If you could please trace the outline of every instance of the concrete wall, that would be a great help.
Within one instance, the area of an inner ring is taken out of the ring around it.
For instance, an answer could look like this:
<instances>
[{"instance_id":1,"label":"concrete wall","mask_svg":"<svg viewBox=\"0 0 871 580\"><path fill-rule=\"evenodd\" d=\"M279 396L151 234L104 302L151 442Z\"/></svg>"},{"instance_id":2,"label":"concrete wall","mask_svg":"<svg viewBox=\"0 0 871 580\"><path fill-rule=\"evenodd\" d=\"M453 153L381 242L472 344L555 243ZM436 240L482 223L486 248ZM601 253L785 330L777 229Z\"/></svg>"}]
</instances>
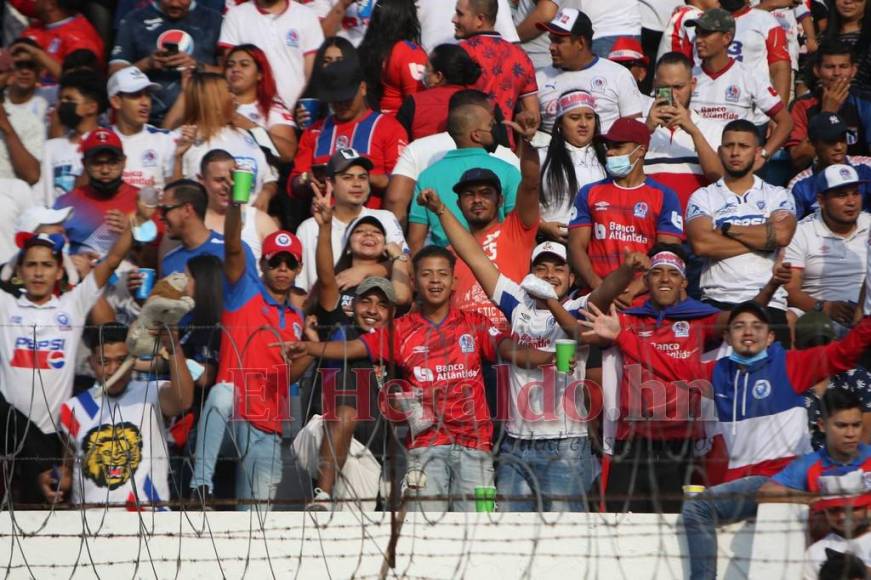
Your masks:
<instances>
[{"instance_id":1,"label":"concrete wall","mask_svg":"<svg viewBox=\"0 0 871 580\"><path fill-rule=\"evenodd\" d=\"M182 579L251 578L378 578L390 533L390 514L346 512L312 515L299 512L243 513L216 512L142 513L93 511L85 512L21 512L0 514L0 570L9 566L9 578L178 578ZM603 578L608 579L685 578L686 549L676 516L593 514L469 514L442 514L429 521L420 514L410 514L403 525L395 573L386 577L462 578L507 580L514 578ZM757 524L736 524L720 532L720 579L759 578L770 580L799 578L804 544L804 510L793 506L763 506Z\"/></svg>"}]
</instances>

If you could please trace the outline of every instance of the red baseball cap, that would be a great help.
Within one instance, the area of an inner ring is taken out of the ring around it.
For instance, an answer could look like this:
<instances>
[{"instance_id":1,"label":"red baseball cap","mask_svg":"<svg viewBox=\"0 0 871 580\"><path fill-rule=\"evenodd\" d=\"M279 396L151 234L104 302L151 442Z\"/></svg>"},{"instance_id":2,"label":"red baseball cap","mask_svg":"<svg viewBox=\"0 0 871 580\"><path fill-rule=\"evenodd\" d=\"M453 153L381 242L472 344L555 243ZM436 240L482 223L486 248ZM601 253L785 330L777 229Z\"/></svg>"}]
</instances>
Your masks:
<instances>
[{"instance_id":1,"label":"red baseball cap","mask_svg":"<svg viewBox=\"0 0 871 580\"><path fill-rule=\"evenodd\" d=\"M625 143L629 142L634 143L648 147L650 140L650 132L646 124L634 118L623 117L614 122L604 137L604 140L615 143Z\"/></svg>"},{"instance_id":2,"label":"red baseball cap","mask_svg":"<svg viewBox=\"0 0 871 580\"><path fill-rule=\"evenodd\" d=\"M640 41L634 38L628 37L621 37L616 40L608 57L609 60L616 62L629 62L638 61L642 62L645 66L649 64L649 58L644 52Z\"/></svg>"},{"instance_id":3,"label":"red baseball cap","mask_svg":"<svg viewBox=\"0 0 871 580\"><path fill-rule=\"evenodd\" d=\"M120 155L124 154L122 144L119 137L114 131L103 128L99 128L87 134L81 144L81 149L84 159L88 159L97 154L103 152L111 152Z\"/></svg>"},{"instance_id":4,"label":"red baseball cap","mask_svg":"<svg viewBox=\"0 0 871 580\"><path fill-rule=\"evenodd\" d=\"M302 260L302 244L298 237L292 233L284 230L279 230L269 235L262 243L262 257L268 260L281 253L290 253L300 264Z\"/></svg>"}]
</instances>

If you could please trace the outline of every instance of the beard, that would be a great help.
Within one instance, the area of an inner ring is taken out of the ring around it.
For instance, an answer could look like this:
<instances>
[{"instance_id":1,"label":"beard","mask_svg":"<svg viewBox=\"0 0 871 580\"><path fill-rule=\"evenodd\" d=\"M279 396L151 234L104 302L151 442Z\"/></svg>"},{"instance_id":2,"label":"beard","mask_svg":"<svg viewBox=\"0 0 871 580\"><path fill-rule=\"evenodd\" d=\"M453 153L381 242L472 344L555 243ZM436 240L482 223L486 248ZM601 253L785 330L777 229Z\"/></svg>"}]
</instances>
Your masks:
<instances>
[{"instance_id":1,"label":"beard","mask_svg":"<svg viewBox=\"0 0 871 580\"><path fill-rule=\"evenodd\" d=\"M724 165L724 170L726 174L730 177L734 179L739 179L744 177L753 171L754 160L745 165L736 169L730 168Z\"/></svg>"}]
</instances>

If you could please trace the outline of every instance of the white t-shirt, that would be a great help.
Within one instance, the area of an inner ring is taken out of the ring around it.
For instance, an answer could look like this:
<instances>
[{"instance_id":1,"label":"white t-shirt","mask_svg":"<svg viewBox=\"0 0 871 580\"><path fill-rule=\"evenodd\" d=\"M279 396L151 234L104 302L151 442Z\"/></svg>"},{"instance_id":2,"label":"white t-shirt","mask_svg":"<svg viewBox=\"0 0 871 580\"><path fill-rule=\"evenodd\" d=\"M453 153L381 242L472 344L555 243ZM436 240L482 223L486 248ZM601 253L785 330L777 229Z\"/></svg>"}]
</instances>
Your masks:
<instances>
[{"instance_id":1,"label":"white t-shirt","mask_svg":"<svg viewBox=\"0 0 871 580\"><path fill-rule=\"evenodd\" d=\"M223 149L232 155L238 165L252 169L255 173L255 177L250 202L254 201L265 183L273 182L277 180L267 161L263 152L252 136L246 131L225 127L208 141L193 145L183 156L183 173L185 177L195 179L200 170L200 163L204 155L214 149Z\"/></svg>"},{"instance_id":2,"label":"white t-shirt","mask_svg":"<svg viewBox=\"0 0 871 580\"><path fill-rule=\"evenodd\" d=\"M421 172L443 158L446 153L456 149L456 144L447 132L442 132L412 141L402 151L391 175L399 175L411 178L416 181ZM492 155L507 162L519 169L519 159L511 150L499 145Z\"/></svg>"},{"instance_id":3,"label":"white t-shirt","mask_svg":"<svg viewBox=\"0 0 871 580\"><path fill-rule=\"evenodd\" d=\"M418 18L421 28L421 44L427 53L440 44L449 43L454 44L458 42L454 35L454 26L452 21L457 3L452 0L416 0ZM498 9L496 22L494 28L507 42L518 43L519 38L512 20L512 13L509 0L498 0Z\"/></svg>"},{"instance_id":4,"label":"white t-shirt","mask_svg":"<svg viewBox=\"0 0 871 580\"><path fill-rule=\"evenodd\" d=\"M40 117L25 109L13 108L5 104L6 113L12 127L27 151L38 160L42 159L46 132L46 128ZM6 142L4 138L0 137L0 178L12 179L16 177Z\"/></svg>"},{"instance_id":5,"label":"white t-shirt","mask_svg":"<svg viewBox=\"0 0 871 580\"><path fill-rule=\"evenodd\" d=\"M792 196L786 189L769 184L755 176L753 187L741 196L731 191L722 179L693 193L688 203L686 223L703 216L711 218L713 230L726 222L745 226L765 224L775 212L785 211L795 215L795 204ZM720 260L707 259L701 275L700 287L705 298L721 302L735 304L753 299L770 278L775 261L776 252L754 251ZM786 290L780 287L769 305L782 310L786 310Z\"/></svg>"},{"instance_id":6,"label":"white t-shirt","mask_svg":"<svg viewBox=\"0 0 871 580\"><path fill-rule=\"evenodd\" d=\"M6 100L5 104L7 111L15 110L28 112L36 116L42 124L45 132L49 105L48 100L43 96L35 92L29 100L19 104L12 103L10 100Z\"/></svg>"},{"instance_id":7,"label":"white t-shirt","mask_svg":"<svg viewBox=\"0 0 871 580\"><path fill-rule=\"evenodd\" d=\"M52 297L46 304L36 305L23 296L16 298L5 292L0 292L0 309L4 321L0 328L0 392L11 405L30 418L37 427L46 434L55 433L60 405L72 395L75 361L87 315L99 298L101 292L91 272L78 286L58 297Z\"/></svg>"},{"instance_id":8,"label":"white t-shirt","mask_svg":"<svg viewBox=\"0 0 871 580\"><path fill-rule=\"evenodd\" d=\"M827 559L826 548L842 553L850 552L863 561L866 567L871 567L871 534L866 533L856 539L848 540L833 531L826 536L812 545L805 551L805 563L802 576L803 580L817 580L820 569Z\"/></svg>"},{"instance_id":9,"label":"white t-shirt","mask_svg":"<svg viewBox=\"0 0 871 580\"><path fill-rule=\"evenodd\" d=\"M642 99L636 81L625 67L609 60L595 57L593 61L583 69L575 71L567 71L550 66L536 72L536 76L541 113L541 131L550 132L556 119L557 103L561 94L572 89L581 89L589 92L595 97L595 107L600 119L602 133L606 132L617 118L636 116L642 114Z\"/></svg>"},{"instance_id":10,"label":"white t-shirt","mask_svg":"<svg viewBox=\"0 0 871 580\"><path fill-rule=\"evenodd\" d=\"M664 30L657 52L657 61L666 53L674 51L680 51L681 47L687 45L694 48L694 43L696 31L695 27L687 27L686 22L693 20L702 15L703 11L693 6L685 5L680 5L674 11Z\"/></svg>"},{"instance_id":11,"label":"white t-shirt","mask_svg":"<svg viewBox=\"0 0 871 580\"><path fill-rule=\"evenodd\" d=\"M71 142L67 136L46 140L44 154L41 161L41 172L39 182L33 186L34 202L48 207L52 207L56 199L74 189L76 180L83 173L82 156L79 148L81 144Z\"/></svg>"},{"instance_id":12,"label":"white t-shirt","mask_svg":"<svg viewBox=\"0 0 871 580\"><path fill-rule=\"evenodd\" d=\"M140 132L133 135L124 135L115 125L111 128L118 135L122 143L126 160L123 176L124 181L138 188L151 187L162 190L166 182L172 179L174 166L177 135L169 131L151 126L146 124Z\"/></svg>"},{"instance_id":13,"label":"white t-shirt","mask_svg":"<svg viewBox=\"0 0 871 580\"><path fill-rule=\"evenodd\" d=\"M313 218L308 218L301 223L296 233L302 244L303 250L302 268L295 282L295 286L309 292L317 280L316 265L316 251L319 226ZM408 247L401 226L393 212L386 210L372 209L363 206L359 217L372 215L378 218L386 230L385 243L397 242L407 253ZM334 216L332 220L331 241L334 260L337 263L343 249L342 244L346 228L351 224L340 221Z\"/></svg>"},{"instance_id":14,"label":"white t-shirt","mask_svg":"<svg viewBox=\"0 0 871 580\"><path fill-rule=\"evenodd\" d=\"M578 191L586 185L602 180L606 177L606 173L598 159L593 146L577 147L566 142L565 146L571 157L578 185ZM556 221L568 225L574 204L577 190L565 198L565 202L557 206L545 206L540 203L540 212L541 220L547 222ZM546 147L538 149L540 162L542 170L542 200L549 191L544 170L544 165L548 149Z\"/></svg>"},{"instance_id":15,"label":"white t-shirt","mask_svg":"<svg viewBox=\"0 0 871 580\"><path fill-rule=\"evenodd\" d=\"M144 381L131 381L118 397L107 396L96 386L65 402L60 413L62 430L68 435L74 446L77 459L74 464L71 500L73 504L86 503L110 504L114 507L125 507L129 505L142 505L169 500L169 455L164 435L165 427L159 399L159 390L172 387L170 382Z\"/></svg>"},{"instance_id":16,"label":"white t-shirt","mask_svg":"<svg viewBox=\"0 0 871 580\"><path fill-rule=\"evenodd\" d=\"M641 34L641 14L638 0L580 0L581 9L591 20L594 32L594 39L617 36L636 36Z\"/></svg>"},{"instance_id":17,"label":"white t-shirt","mask_svg":"<svg viewBox=\"0 0 871 580\"><path fill-rule=\"evenodd\" d=\"M793 268L803 269L802 290L817 300L834 301L849 301L857 304L866 273L867 244L871 222L871 214L863 212L859 215L856 230L846 238L833 233L823 221L821 213L817 211L801 220L791 241L785 252L784 261L789 262Z\"/></svg>"},{"instance_id":18,"label":"white t-shirt","mask_svg":"<svg viewBox=\"0 0 871 580\"><path fill-rule=\"evenodd\" d=\"M510 373L509 417L505 428L512 437L526 439L550 439L587 436L586 423L577 419L587 416L582 387L575 385L576 396L565 396L566 390L574 381L584 381L586 360L589 353L589 346L579 346L581 356L577 357L574 375L570 377L551 375L554 379L549 381L542 370L511 366ZM554 352L557 339L569 338L556 321L549 309L537 309L535 300L516 283L505 276L500 274L492 299L510 322L512 338L522 345L548 352ZM577 312L586 306L588 296L563 302L563 307L571 313ZM575 410L566 413L564 397L574 400ZM543 388L532 388L528 385L543 382Z\"/></svg>"},{"instance_id":19,"label":"white t-shirt","mask_svg":"<svg viewBox=\"0 0 871 580\"><path fill-rule=\"evenodd\" d=\"M770 83L767 66L762 70L750 68L738 61L730 60L729 65L717 74L711 75L700 66L695 67L693 74L696 80L696 86L692 93L690 106L703 118L720 121L724 125L733 120L744 119L758 124L766 122L766 117L771 118L784 106L777 92Z\"/></svg>"},{"instance_id":20,"label":"white t-shirt","mask_svg":"<svg viewBox=\"0 0 871 580\"><path fill-rule=\"evenodd\" d=\"M236 46L246 43L255 44L265 52L275 78L278 94L285 104L293 107L307 84L304 66L304 56L317 51L325 39L319 20L314 10L290 0L286 9L282 13L274 15L261 13L255 1L251 1L238 5L227 12L224 18L219 41L220 46Z\"/></svg>"},{"instance_id":21,"label":"white t-shirt","mask_svg":"<svg viewBox=\"0 0 871 580\"><path fill-rule=\"evenodd\" d=\"M664 31L668 25L669 21L675 10L684 5L682 0L639 0L639 9L641 17L642 28L658 32Z\"/></svg>"},{"instance_id":22,"label":"white t-shirt","mask_svg":"<svg viewBox=\"0 0 871 580\"><path fill-rule=\"evenodd\" d=\"M347 7L337 35L350 41L357 48L365 35L376 0L356 0ZM329 13L339 0L308 0L300 2L315 11L319 19L324 19Z\"/></svg>"},{"instance_id":23,"label":"white t-shirt","mask_svg":"<svg viewBox=\"0 0 871 580\"><path fill-rule=\"evenodd\" d=\"M282 102L276 99L273 102L265 118L261 113L256 103L241 104L237 105L236 112L261 127L268 130L276 126L288 126L297 128L292 114Z\"/></svg>"},{"instance_id":24,"label":"white t-shirt","mask_svg":"<svg viewBox=\"0 0 871 580\"><path fill-rule=\"evenodd\" d=\"M26 182L18 179L0 178L0 207L4 210L0 212L0 264L4 264L17 254L18 249L14 242L17 222L20 215L33 204L32 190Z\"/></svg>"}]
</instances>

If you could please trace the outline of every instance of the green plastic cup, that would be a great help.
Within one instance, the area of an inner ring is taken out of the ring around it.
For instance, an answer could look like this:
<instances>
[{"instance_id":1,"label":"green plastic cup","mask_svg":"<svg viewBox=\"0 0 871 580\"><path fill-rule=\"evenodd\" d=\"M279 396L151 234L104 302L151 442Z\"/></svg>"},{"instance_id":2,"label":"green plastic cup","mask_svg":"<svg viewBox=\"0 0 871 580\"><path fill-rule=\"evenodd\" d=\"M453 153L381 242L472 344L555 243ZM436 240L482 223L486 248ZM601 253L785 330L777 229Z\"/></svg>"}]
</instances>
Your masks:
<instances>
[{"instance_id":1,"label":"green plastic cup","mask_svg":"<svg viewBox=\"0 0 871 580\"><path fill-rule=\"evenodd\" d=\"M575 357L577 346L576 340L566 339L557 339L556 344L556 367L559 372L569 373L571 369L571 362Z\"/></svg>"},{"instance_id":2,"label":"green plastic cup","mask_svg":"<svg viewBox=\"0 0 871 580\"><path fill-rule=\"evenodd\" d=\"M477 486L474 491L475 495L475 506L476 512L495 512L496 487L490 486Z\"/></svg>"},{"instance_id":3,"label":"green plastic cup","mask_svg":"<svg viewBox=\"0 0 871 580\"><path fill-rule=\"evenodd\" d=\"M254 172L247 168L239 168L232 172L233 181L232 198L232 202L238 204L245 204L249 202L252 187L254 180Z\"/></svg>"}]
</instances>

